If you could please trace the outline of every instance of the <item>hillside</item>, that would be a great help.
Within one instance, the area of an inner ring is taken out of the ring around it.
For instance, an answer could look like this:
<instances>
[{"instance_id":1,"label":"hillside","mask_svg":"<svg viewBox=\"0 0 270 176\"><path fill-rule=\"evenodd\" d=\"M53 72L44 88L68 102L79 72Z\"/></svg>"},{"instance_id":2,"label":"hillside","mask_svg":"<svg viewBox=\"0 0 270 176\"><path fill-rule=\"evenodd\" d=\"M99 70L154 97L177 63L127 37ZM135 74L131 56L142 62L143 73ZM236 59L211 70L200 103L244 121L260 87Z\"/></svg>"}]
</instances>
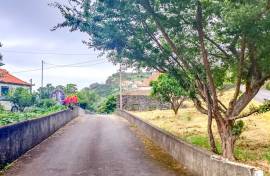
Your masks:
<instances>
[{"instance_id":1,"label":"hillside","mask_svg":"<svg viewBox=\"0 0 270 176\"><path fill-rule=\"evenodd\" d=\"M108 77L105 83L106 84L94 83L89 86L90 90L91 90L96 93L101 97L106 97L113 94L117 94L119 90L119 77L120 79L119 73L115 73ZM141 81L148 77L153 73L149 72L141 72L137 73L126 72L122 73L122 81L129 81L133 82L136 81Z\"/></svg>"}]
</instances>

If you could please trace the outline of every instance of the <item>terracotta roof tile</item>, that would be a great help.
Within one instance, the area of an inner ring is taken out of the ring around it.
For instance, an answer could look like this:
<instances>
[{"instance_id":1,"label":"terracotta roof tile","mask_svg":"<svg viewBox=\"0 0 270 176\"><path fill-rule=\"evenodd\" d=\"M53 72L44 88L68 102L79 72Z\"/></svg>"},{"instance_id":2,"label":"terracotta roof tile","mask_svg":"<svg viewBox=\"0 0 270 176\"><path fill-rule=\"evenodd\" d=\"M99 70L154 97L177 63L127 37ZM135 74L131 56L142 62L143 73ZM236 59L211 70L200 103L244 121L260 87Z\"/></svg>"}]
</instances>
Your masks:
<instances>
[{"instance_id":1,"label":"terracotta roof tile","mask_svg":"<svg viewBox=\"0 0 270 176\"><path fill-rule=\"evenodd\" d=\"M7 70L4 69L0 69L0 82L2 83L13 84L26 86L30 86L32 85L28 83L24 81L23 81L20 79L10 74Z\"/></svg>"}]
</instances>

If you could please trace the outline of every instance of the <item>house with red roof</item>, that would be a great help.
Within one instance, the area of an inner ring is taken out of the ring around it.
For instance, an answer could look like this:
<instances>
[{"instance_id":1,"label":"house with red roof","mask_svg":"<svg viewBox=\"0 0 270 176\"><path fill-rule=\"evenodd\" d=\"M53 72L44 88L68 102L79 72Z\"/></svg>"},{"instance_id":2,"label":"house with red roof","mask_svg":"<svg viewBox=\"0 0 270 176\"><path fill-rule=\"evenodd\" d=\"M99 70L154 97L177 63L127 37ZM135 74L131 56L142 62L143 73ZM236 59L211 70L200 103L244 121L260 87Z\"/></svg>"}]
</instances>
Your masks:
<instances>
[{"instance_id":1,"label":"house with red roof","mask_svg":"<svg viewBox=\"0 0 270 176\"><path fill-rule=\"evenodd\" d=\"M2 69L0 67L0 96L3 97L7 95L10 91L19 87L22 87L30 90L30 89L32 85L31 84L24 81L14 76L7 71L8 70Z\"/></svg>"}]
</instances>

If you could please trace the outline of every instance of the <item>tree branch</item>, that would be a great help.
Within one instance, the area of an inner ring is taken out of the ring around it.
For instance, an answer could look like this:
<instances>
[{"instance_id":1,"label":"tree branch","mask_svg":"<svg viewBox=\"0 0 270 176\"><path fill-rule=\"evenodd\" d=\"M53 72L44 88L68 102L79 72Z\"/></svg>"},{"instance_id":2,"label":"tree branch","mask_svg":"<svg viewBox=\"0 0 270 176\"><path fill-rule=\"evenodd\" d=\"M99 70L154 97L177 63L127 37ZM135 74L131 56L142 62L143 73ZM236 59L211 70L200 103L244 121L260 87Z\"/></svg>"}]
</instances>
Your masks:
<instances>
[{"instance_id":1,"label":"tree branch","mask_svg":"<svg viewBox=\"0 0 270 176\"><path fill-rule=\"evenodd\" d=\"M241 42L241 53L238 64L238 71L237 75L236 86L233 98L232 99L229 104L229 107L227 112L227 116L230 116L231 112L232 112L236 101L239 95L240 91L241 82L243 69L245 55L246 45L245 39L243 38Z\"/></svg>"},{"instance_id":2,"label":"tree branch","mask_svg":"<svg viewBox=\"0 0 270 176\"><path fill-rule=\"evenodd\" d=\"M234 54L237 59L239 56L235 46L236 46L237 42L239 38L239 35L237 35L233 38L232 42L228 48L232 53L233 54Z\"/></svg>"},{"instance_id":3,"label":"tree branch","mask_svg":"<svg viewBox=\"0 0 270 176\"><path fill-rule=\"evenodd\" d=\"M254 109L254 110L248 112L238 116L229 118L229 120L235 120L244 118L256 113L258 113L260 111L259 107L258 109Z\"/></svg>"},{"instance_id":4,"label":"tree branch","mask_svg":"<svg viewBox=\"0 0 270 176\"><path fill-rule=\"evenodd\" d=\"M203 107L202 107L201 103L197 98L193 98L192 100L196 109L203 114L208 115L208 111Z\"/></svg>"},{"instance_id":5,"label":"tree branch","mask_svg":"<svg viewBox=\"0 0 270 176\"><path fill-rule=\"evenodd\" d=\"M218 100L217 96L216 89L213 77L211 72L210 65L208 58L208 53L205 47L204 41L205 35L203 28L202 19L203 21L202 12L202 7L200 2L198 1L196 18L198 35L199 35L200 47L202 55L203 63L206 73L209 83L210 90L212 97L213 105L213 109L216 113L218 110Z\"/></svg>"},{"instance_id":6,"label":"tree branch","mask_svg":"<svg viewBox=\"0 0 270 176\"><path fill-rule=\"evenodd\" d=\"M205 34L205 39L206 39L215 46L216 46L228 59L230 56L222 47L209 37L206 35Z\"/></svg>"}]
</instances>

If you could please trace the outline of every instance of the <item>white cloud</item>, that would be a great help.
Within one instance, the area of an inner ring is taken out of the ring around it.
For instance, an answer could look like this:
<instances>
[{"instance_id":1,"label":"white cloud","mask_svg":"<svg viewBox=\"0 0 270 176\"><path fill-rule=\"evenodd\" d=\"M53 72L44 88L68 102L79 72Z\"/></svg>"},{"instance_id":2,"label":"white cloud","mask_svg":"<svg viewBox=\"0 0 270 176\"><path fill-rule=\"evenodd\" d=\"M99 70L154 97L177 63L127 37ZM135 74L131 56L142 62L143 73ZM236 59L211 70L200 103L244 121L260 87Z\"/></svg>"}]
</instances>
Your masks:
<instances>
[{"instance_id":1,"label":"white cloud","mask_svg":"<svg viewBox=\"0 0 270 176\"><path fill-rule=\"evenodd\" d=\"M27 47L31 46L30 47L34 45L35 43L36 42L32 40L32 42L29 38L28 40L22 39L11 39L7 40L3 40L2 42L3 44L3 48L9 48L20 47L24 46L22 47Z\"/></svg>"}]
</instances>

